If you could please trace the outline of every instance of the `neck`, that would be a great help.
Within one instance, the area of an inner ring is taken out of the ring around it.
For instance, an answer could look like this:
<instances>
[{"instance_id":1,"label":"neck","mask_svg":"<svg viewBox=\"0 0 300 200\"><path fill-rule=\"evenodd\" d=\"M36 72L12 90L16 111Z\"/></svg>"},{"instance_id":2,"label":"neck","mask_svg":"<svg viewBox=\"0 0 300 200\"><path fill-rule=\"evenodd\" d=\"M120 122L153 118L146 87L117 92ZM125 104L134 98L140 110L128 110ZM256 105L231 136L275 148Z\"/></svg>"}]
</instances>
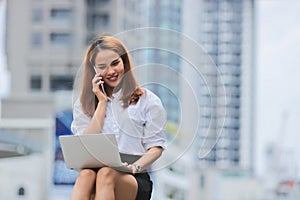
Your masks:
<instances>
[{"instance_id":1,"label":"neck","mask_svg":"<svg viewBox=\"0 0 300 200\"><path fill-rule=\"evenodd\" d=\"M107 94L108 97L112 98L113 93L117 92L115 88L113 87L106 86L105 90Z\"/></svg>"}]
</instances>

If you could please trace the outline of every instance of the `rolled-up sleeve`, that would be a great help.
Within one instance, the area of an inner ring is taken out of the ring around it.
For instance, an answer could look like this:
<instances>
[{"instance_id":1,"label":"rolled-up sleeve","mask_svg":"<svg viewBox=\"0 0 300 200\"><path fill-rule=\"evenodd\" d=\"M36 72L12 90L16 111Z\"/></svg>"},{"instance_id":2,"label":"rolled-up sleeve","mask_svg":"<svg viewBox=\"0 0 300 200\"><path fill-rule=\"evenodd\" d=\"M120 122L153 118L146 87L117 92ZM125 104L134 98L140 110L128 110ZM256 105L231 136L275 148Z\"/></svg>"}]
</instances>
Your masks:
<instances>
[{"instance_id":1,"label":"rolled-up sleeve","mask_svg":"<svg viewBox=\"0 0 300 200\"><path fill-rule=\"evenodd\" d=\"M142 141L143 145L146 150L150 148L155 146L159 146L165 149L166 147L165 145L166 141L164 133L165 132L166 116L166 112L159 98L155 95L148 91L147 90L148 95L147 106L145 107L146 115L146 121L144 129L144 136Z\"/></svg>"},{"instance_id":2,"label":"rolled-up sleeve","mask_svg":"<svg viewBox=\"0 0 300 200\"><path fill-rule=\"evenodd\" d=\"M79 134L83 134L84 131L87 127L90 121L90 118L85 114L84 113L82 109L81 104L78 98L75 103L73 107L73 120L71 125L71 129L73 133L73 134L77 135Z\"/></svg>"}]
</instances>

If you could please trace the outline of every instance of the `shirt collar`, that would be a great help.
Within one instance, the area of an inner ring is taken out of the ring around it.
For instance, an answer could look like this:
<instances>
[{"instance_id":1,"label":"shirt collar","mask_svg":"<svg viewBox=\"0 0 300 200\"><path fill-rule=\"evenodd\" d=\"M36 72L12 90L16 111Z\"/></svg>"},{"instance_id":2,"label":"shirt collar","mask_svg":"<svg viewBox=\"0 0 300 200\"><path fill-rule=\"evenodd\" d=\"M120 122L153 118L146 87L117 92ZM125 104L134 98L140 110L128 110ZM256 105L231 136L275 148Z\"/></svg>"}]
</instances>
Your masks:
<instances>
[{"instance_id":1,"label":"shirt collar","mask_svg":"<svg viewBox=\"0 0 300 200\"><path fill-rule=\"evenodd\" d=\"M119 90L111 95L113 96L111 97L107 97L109 101L112 101L114 99L119 99L120 98L122 89Z\"/></svg>"}]
</instances>

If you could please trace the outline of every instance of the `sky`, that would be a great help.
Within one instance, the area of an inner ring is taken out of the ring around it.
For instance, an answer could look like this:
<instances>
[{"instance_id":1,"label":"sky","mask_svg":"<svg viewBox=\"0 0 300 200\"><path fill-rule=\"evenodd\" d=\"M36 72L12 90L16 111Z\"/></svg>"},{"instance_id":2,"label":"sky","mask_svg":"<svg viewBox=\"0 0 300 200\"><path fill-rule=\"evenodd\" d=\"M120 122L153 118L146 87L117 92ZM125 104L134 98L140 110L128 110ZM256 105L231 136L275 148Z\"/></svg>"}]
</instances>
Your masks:
<instances>
[{"instance_id":1,"label":"sky","mask_svg":"<svg viewBox=\"0 0 300 200\"><path fill-rule=\"evenodd\" d=\"M287 167L296 167L300 166L300 156L297 156L300 151L300 145L298 145L300 138L300 104L300 91L297 86L300 86L300 50L300 24L298 21L300 18L300 0L256 0L256 28L256 68L256 87L255 94L256 98L255 111L255 136L255 159L256 157L255 169L259 175L263 175L267 170L266 165L268 161L266 155L266 148L272 143L283 152L288 152L286 160L283 160ZM9 86L9 75L5 66L4 58L5 59L3 47L4 41L4 35L1 30L4 30L3 5L0 5L0 98L8 94Z\"/></svg>"},{"instance_id":2,"label":"sky","mask_svg":"<svg viewBox=\"0 0 300 200\"><path fill-rule=\"evenodd\" d=\"M299 21L300 17L300 0L257 0L257 10L256 61L256 66L257 70L256 77L256 135L256 148L257 162L256 166L260 175L266 171L267 158L266 155L266 147L272 143L283 152L288 152L284 161L288 167L300 167L300 159L299 155L300 149L299 141L300 137L299 133L300 127L300 92L299 88L300 84L300 25ZM278 162L282 159L279 155Z\"/></svg>"}]
</instances>

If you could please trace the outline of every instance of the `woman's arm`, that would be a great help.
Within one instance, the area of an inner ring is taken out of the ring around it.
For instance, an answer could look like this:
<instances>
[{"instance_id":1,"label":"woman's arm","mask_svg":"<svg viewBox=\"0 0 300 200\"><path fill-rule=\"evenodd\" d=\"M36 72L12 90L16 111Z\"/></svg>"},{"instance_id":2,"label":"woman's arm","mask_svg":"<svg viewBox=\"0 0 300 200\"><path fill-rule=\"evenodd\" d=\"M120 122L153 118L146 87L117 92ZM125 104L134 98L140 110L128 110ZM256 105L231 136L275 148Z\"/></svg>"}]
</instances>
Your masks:
<instances>
[{"instance_id":1,"label":"woman's arm","mask_svg":"<svg viewBox=\"0 0 300 200\"><path fill-rule=\"evenodd\" d=\"M145 121L146 121L143 132L142 142L144 149L148 149L143 155L143 156L134 163L133 162L132 167L133 173L137 173L136 168L141 168L139 171L147 169L151 165L160 157L162 153L165 148L165 144L166 140L164 136L164 129L166 121L166 113L160 100L155 94L148 90L145 90L144 94L140 99L145 106L145 108L141 111L145 112Z\"/></svg>"},{"instance_id":2,"label":"woman's arm","mask_svg":"<svg viewBox=\"0 0 300 200\"><path fill-rule=\"evenodd\" d=\"M104 121L106 111L107 97L105 93L100 89L99 85L104 83L102 80L102 75L101 77L100 73L96 73L96 74L92 81L93 88L92 89L93 92L96 96L99 102L91 120L91 121L86 129L85 128L84 134L90 134L97 133L101 133Z\"/></svg>"},{"instance_id":3,"label":"woman's arm","mask_svg":"<svg viewBox=\"0 0 300 200\"><path fill-rule=\"evenodd\" d=\"M84 134L90 134L97 133L101 133L102 131L103 124L105 116L106 110L106 101L102 101L98 103L97 107L93 116L88 126L84 131Z\"/></svg>"},{"instance_id":4,"label":"woman's arm","mask_svg":"<svg viewBox=\"0 0 300 200\"><path fill-rule=\"evenodd\" d=\"M141 167L140 171L142 171L146 169L155 161L161 156L163 149L162 147L156 146L147 150L147 152L139 159L134 163L128 166L131 167L133 174L137 173L138 171L135 166L137 166Z\"/></svg>"}]
</instances>

